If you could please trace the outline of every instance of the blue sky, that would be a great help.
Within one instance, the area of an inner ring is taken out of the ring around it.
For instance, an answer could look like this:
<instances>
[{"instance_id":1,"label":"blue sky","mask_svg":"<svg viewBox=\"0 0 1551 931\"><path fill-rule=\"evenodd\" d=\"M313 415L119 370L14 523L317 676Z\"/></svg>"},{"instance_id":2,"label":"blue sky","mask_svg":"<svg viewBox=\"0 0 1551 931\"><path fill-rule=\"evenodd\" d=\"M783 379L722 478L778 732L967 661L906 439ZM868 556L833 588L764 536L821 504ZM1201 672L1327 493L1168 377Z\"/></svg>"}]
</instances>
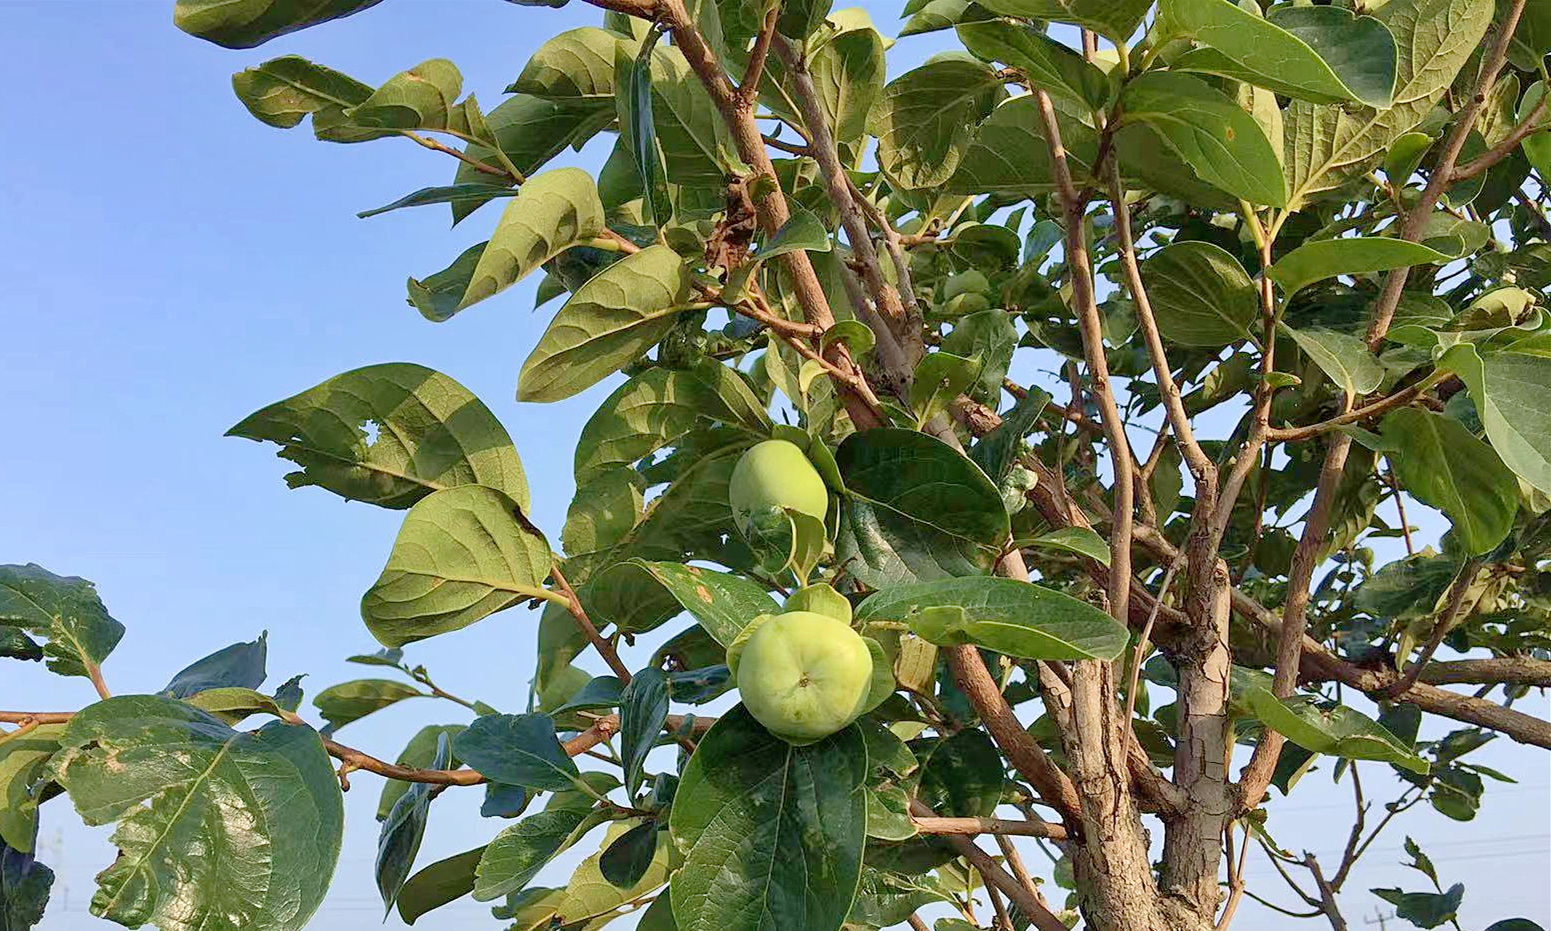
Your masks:
<instances>
[{"instance_id":1,"label":"blue sky","mask_svg":"<svg viewBox=\"0 0 1551 931\"><path fill-rule=\"evenodd\" d=\"M237 53L189 38L171 27L171 0L0 0L0 70L20 118L0 151L0 268L7 283L0 360L5 385L0 562L30 562L92 579L129 634L104 669L116 692L153 691L191 659L269 629L271 683L305 671L308 691L372 673L341 658L376 646L358 621L358 597L378 574L403 514L345 502L319 490L286 491L273 449L221 435L248 412L360 364L413 360L448 373L482 397L510 429L530 475L536 521L556 540L572 490L571 453L580 425L609 387L552 406L515 403L516 374L548 316L531 312L533 280L441 326L428 323L404 303L404 278L435 271L489 232L495 207L449 231L446 211L433 207L362 221L354 213L452 177L452 161L396 139L351 147L315 143L305 127L286 133L251 120L229 91L230 73L279 54L299 53L373 83L430 57L451 57L489 108L546 36L598 20L591 6L535 10L489 0L390 0L359 16ZM1447 876L1467 882L1466 931L1507 915L1551 916L1547 755L1500 742L1481 759L1521 779L1489 793L1481 818L1464 826L1422 813L1379 841L1344 898L1354 929L1381 904L1364 889L1423 881L1393 865L1406 830L1426 846ZM448 689L510 709L522 706L532 668L534 615L518 610L410 649ZM46 931L107 927L85 913L94 874L112 860L105 832L82 829L62 800L44 807L44 850L61 876ZM336 885L313 927L331 928L381 915L370 875L378 779L358 774L348 800L349 829ZM1330 787L1327 770L1310 776L1289 806L1273 808L1271 827L1284 845L1336 857L1349 821L1348 787ZM390 758L418 725L466 720L458 707L421 699L349 727L342 738ZM58 680L33 665L0 669L0 708L77 708L93 699L85 679ZM449 793L438 803L420 863L482 843L500 825L476 818L477 793ZM495 927L481 907L466 903L422 919L419 928ZM896 73L941 47L932 38L904 39L890 58ZM1249 902L1239 914L1238 929L1296 927ZM1369 797L1385 801L1389 777L1370 766ZM896 30L893 7L868 4L885 33ZM571 162L596 168L605 152L595 145ZM1291 897L1272 880L1262 887L1284 905Z\"/></svg>"}]
</instances>

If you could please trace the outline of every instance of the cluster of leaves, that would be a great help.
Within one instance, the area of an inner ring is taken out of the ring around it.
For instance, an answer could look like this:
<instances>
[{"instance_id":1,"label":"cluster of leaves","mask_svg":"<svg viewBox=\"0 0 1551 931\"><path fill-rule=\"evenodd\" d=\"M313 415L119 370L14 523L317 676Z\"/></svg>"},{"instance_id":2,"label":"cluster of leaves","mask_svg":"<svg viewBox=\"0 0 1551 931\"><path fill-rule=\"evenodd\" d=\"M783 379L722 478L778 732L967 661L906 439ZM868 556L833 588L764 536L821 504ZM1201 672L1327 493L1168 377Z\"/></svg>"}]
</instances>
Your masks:
<instances>
[{"instance_id":1,"label":"cluster of leaves","mask_svg":"<svg viewBox=\"0 0 1551 931\"><path fill-rule=\"evenodd\" d=\"M902 35L952 31L963 46L886 81L886 40L863 13L808 1L617 3L601 22L550 38L486 113L450 61L432 58L374 86L294 55L236 73L235 94L257 119L342 144L402 137L457 159L453 178L361 215L444 204L460 226L495 201L494 227L442 270L407 280L407 303L440 323L540 272L538 304L565 297L516 378L519 401L554 402L614 379L574 452L576 493L556 548L530 518L530 491L513 440L489 408L449 376L405 362L348 371L248 416L230 434L275 445L297 468L286 481L407 513L379 578L361 598L361 619L384 650L352 661L401 674L337 684L314 697L321 733L300 720L298 679L265 695L264 638L201 659L156 694L108 698L99 666L123 633L87 583L33 567L0 567L0 654L92 679L105 699L70 718L0 735L0 927L27 929L38 922L52 874L31 858L38 803L65 791L88 824L116 823L120 857L101 877L93 913L132 927L299 929L322 903L344 830L332 756L362 765L334 734L362 716L411 698L450 700L475 717L418 731L386 773L376 878L385 906L409 921L470 895L513 929L596 928L639 910L643 929L890 928L932 902L966 907L983 879L955 845L920 831L919 806L962 819L1051 804L989 735L985 711L949 673L948 652L974 646L1055 767L1070 763L1060 711L1042 702L1040 670L1141 661L1153 646L1102 604L1110 567L1126 565L1177 613L1171 557L1204 520L1184 485L1184 440L1163 427L1170 403L1221 432L1203 445L1226 469L1249 436L1265 446L1224 510L1220 555L1243 601L1224 716L1242 744L1288 739L1273 782L1286 794L1319 759L1386 763L1411 787L1404 799L1468 821L1494 771L1464 759L1492 736L1478 727L1419 742L1420 711L1401 700L1371 718L1320 676L1292 695L1278 686L1263 616L1310 595L1309 634L1349 669L1420 670L1440 647L1542 659L1550 645L1551 335L1543 308L1551 271L1543 179L1551 169L1545 5L1477 0L1388 0L1365 7L1185 0L912 0ZM819 744L791 747L735 706L708 728L686 713L729 690L726 649L787 592L821 582L845 593L895 689L875 711ZM536 675L521 714L451 695L401 649L523 604L538 605ZM734 531L727 486L740 455L769 437L801 446L831 491L829 515L752 544ZM1138 472L1138 518L1156 543L1118 553L1093 530L1037 504L1042 495L1103 516L1114 504L1101 429L1109 375L1125 381L1124 416L1160 437ZM234 49L366 9L377 0L178 0L180 28ZM1109 694L1162 779L1181 757L1185 694L1166 634L1144 680L1179 697ZM415 869L438 785L485 785L484 816L512 821L481 846ZM1317 583L1301 593L1290 566L1333 437L1355 444L1334 482ZM1411 534L1379 513L1384 501L1431 505L1451 521L1440 547L1377 566L1377 542ZM1462 898L1414 851L1435 892L1375 891L1422 928L1451 919ZM1066 915L1107 929L1074 835L1061 856ZM1068 407L1007 380L1015 362L1063 370L1075 395ZM1520 14L1506 68L1478 108L1494 21ZM533 885L546 864L602 829L601 844L559 888ZM608 134L615 144L597 177L551 161ZM618 643L660 631L662 646L640 671L618 665ZM1275 856L1273 806L1235 819ZM1082 275L1099 283L1100 345L1080 315ZM1406 285L1385 328L1364 331L1389 279ZM1110 44L1081 54L1049 22L1091 30ZM1113 189L1109 204L1071 215L1069 189ZM1022 553L1041 583L992 576L1011 552ZM802 141L748 139L756 110ZM591 647L615 668L595 677L575 663ZM1041 920L1020 905L1013 926Z\"/></svg>"}]
</instances>

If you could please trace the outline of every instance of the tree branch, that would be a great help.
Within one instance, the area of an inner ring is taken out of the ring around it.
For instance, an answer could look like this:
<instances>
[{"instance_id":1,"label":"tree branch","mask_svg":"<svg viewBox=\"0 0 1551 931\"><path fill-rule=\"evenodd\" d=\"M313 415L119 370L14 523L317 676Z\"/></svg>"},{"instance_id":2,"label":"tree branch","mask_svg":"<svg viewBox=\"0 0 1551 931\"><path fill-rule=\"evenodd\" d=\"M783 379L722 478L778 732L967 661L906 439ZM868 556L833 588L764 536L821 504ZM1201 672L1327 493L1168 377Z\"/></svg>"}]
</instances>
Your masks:
<instances>
[{"instance_id":1,"label":"tree branch","mask_svg":"<svg viewBox=\"0 0 1551 931\"><path fill-rule=\"evenodd\" d=\"M567 599L567 607L578 627L619 679L622 685L628 685L632 677L628 668L621 660L612 643L603 638L586 613L579 598L556 561L552 566L552 574L557 586Z\"/></svg>"},{"instance_id":2,"label":"tree branch","mask_svg":"<svg viewBox=\"0 0 1551 931\"><path fill-rule=\"evenodd\" d=\"M922 834L974 836L984 834L1035 837L1057 840L1065 840L1070 836L1066 828L1059 824L1036 820L1008 820L991 817L925 817L917 816L912 818L912 822Z\"/></svg>"},{"instance_id":3,"label":"tree branch","mask_svg":"<svg viewBox=\"0 0 1551 931\"><path fill-rule=\"evenodd\" d=\"M1051 912L989 855L964 835L943 835L944 839L980 873L988 885L994 886L1020 909L1039 931L1068 931L1065 924ZM911 813L913 817L935 817L935 813L927 806L918 800L912 800Z\"/></svg>"}]
</instances>

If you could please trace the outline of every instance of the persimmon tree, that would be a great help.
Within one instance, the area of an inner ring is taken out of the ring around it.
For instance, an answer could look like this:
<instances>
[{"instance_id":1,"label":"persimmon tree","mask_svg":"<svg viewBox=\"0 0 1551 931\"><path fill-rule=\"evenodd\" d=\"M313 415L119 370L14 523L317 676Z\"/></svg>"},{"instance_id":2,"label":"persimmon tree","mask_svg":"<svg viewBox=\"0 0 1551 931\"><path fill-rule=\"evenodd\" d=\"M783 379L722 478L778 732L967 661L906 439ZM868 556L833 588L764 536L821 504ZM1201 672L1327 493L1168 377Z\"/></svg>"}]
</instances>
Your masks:
<instances>
[{"instance_id":1,"label":"persimmon tree","mask_svg":"<svg viewBox=\"0 0 1551 931\"><path fill-rule=\"evenodd\" d=\"M296 678L266 693L263 638L200 659L158 691L114 696L100 667L124 632L88 582L31 565L0 567L0 655L90 680L102 700L74 712L20 707L0 713L0 929L30 929L42 915L52 874L32 857L40 805L64 793L87 824L119 824L92 912L130 927L287 931L305 926L327 893L344 828L340 794L357 771L383 775L376 885L407 922L470 895L515 930L599 927L628 914L650 931L809 931L926 925L918 909L954 908L938 929L1190 931L1225 928L1249 894L1345 929L1337 897L1377 834L1419 803L1468 823L1495 772L1470 756L1494 738L1551 748L1551 724L1512 705L1551 680L1551 373L1548 77L1551 6L1524 0L1374 0L1368 4L1191 0L910 0L904 34L944 31L963 46L886 81L890 46L864 13L810 0L574 0L600 7L598 23L550 38L486 111L448 60L425 60L374 85L295 55L251 64L232 78L237 97L259 121L341 143L410 139L454 173L377 210L445 208L474 244L439 271L408 278L408 302L431 322L511 310L499 293L531 275L555 314L516 377L520 403L550 403L613 379L575 448L576 495L563 528L535 526L520 455L493 410L447 375L405 362L354 369L255 412L231 428L296 464L287 482L406 512L380 578L361 598L361 620L384 649L351 659L380 673L318 692L310 724ZM437 684L405 647L528 606L538 656L532 688L472 702ZM377 0L178 0L178 27L238 50L374 6ZM1315 763L1353 789L1356 816L1339 863L1281 848L1277 807ZM393 761L335 739L355 719L424 694L458 704L462 722L420 730ZM482 792L490 829L449 860L416 862L425 825L444 792ZM1464 893L1408 841L1417 887L1373 890L1420 928L1452 921ZM1414 541L1405 505L1435 507L1452 525L1440 540ZM596 851L556 887L533 884L547 863L573 845ZM615 139L598 175L557 163L598 135ZM1392 770L1405 788L1379 817L1361 779ZM1025 859L1036 841L1058 859L1055 886L1034 881ZM1263 848L1282 875L1245 876L1249 847ZM540 29L545 10L512 8L513 23Z\"/></svg>"}]
</instances>

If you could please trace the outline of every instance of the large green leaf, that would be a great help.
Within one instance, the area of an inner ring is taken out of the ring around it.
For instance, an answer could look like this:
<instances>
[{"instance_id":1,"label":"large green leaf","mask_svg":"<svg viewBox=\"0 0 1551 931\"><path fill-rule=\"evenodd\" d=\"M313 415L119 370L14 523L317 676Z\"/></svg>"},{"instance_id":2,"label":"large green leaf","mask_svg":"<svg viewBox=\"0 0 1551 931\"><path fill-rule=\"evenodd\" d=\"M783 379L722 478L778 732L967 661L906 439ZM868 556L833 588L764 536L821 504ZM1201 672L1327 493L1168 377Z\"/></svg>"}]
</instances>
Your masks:
<instances>
[{"instance_id":1,"label":"large green leaf","mask_svg":"<svg viewBox=\"0 0 1551 931\"><path fill-rule=\"evenodd\" d=\"M1388 453L1401 487L1424 503L1442 511L1451 519L1456 537L1468 553L1481 554L1491 551L1509 534L1518 507L1519 487L1514 475L1495 452L1455 418L1415 408L1405 408L1391 412L1383 421L1383 437L1392 446Z\"/></svg>"},{"instance_id":2,"label":"large green leaf","mask_svg":"<svg viewBox=\"0 0 1551 931\"><path fill-rule=\"evenodd\" d=\"M448 59L429 59L388 79L364 101L344 112L344 117L350 125L369 129L414 130L456 130L472 135L470 123L458 101L462 86L462 76L456 66Z\"/></svg>"},{"instance_id":3,"label":"large green leaf","mask_svg":"<svg viewBox=\"0 0 1551 931\"><path fill-rule=\"evenodd\" d=\"M41 922L54 878L53 871L35 859L32 854L17 850L0 841L0 931L29 931Z\"/></svg>"},{"instance_id":4,"label":"large green leaf","mask_svg":"<svg viewBox=\"0 0 1551 931\"><path fill-rule=\"evenodd\" d=\"M180 30L229 48L251 48L279 36L327 21L350 15L375 5L381 0L178 0L174 13L174 23Z\"/></svg>"},{"instance_id":5,"label":"large green leaf","mask_svg":"<svg viewBox=\"0 0 1551 931\"><path fill-rule=\"evenodd\" d=\"M735 371L724 365L707 364L690 369L653 367L630 379L605 400L584 426L576 446L574 471L579 490L603 474L627 467L694 430L719 423L741 428L759 436L768 436L772 423L745 380Z\"/></svg>"},{"instance_id":6,"label":"large green leaf","mask_svg":"<svg viewBox=\"0 0 1551 931\"><path fill-rule=\"evenodd\" d=\"M421 306L420 311L431 320L443 321L467 307L504 290L568 248L591 241L605 230L604 211L591 175L580 169L567 167L544 172L529 179L507 205L496 228L470 272L466 289L461 296L435 291L429 307ZM421 282L411 279L409 286L412 294Z\"/></svg>"},{"instance_id":7,"label":"large green leaf","mask_svg":"<svg viewBox=\"0 0 1551 931\"><path fill-rule=\"evenodd\" d=\"M336 141L357 141L350 136L330 137L329 130L346 122L344 112L368 99L372 94L373 88L342 73L294 55L276 58L232 75L232 86L238 98L255 118L276 128L293 128L309 115L315 116L314 127L320 138L332 138ZM362 134L362 140L378 134Z\"/></svg>"},{"instance_id":8,"label":"large green leaf","mask_svg":"<svg viewBox=\"0 0 1551 931\"><path fill-rule=\"evenodd\" d=\"M1003 82L996 71L981 62L954 57L932 61L904 74L887 85L869 117L869 131L878 137L877 159L884 170L908 190L938 186L955 173L980 121L991 113Z\"/></svg>"},{"instance_id":9,"label":"large green leaf","mask_svg":"<svg viewBox=\"0 0 1551 931\"><path fill-rule=\"evenodd\" d=\"M1280 258L1266 270L1266 275L1279 285L1289 298L1304 287L1317 281L1347 275L1360 275L1420 264L1435 264L1449 262L1453 257L1420 244L1392 237L1357 237L1319 240L1304 243Z\"/></svg>"},{"instance_id":10,"label":"large green leaf","mask_svg":"<svg viewBox=\"0 0 1551 931\"><path fill-rule=\"evenodd\" d=\"M21 565L0 565L0 621L47 640L43 652L52 671L63 676L90 676L116 646L124 634L124 627L107 613L92 582L78 577L58 576L35 564Z\"/></svg>"},{"instance_id":11,"label":"large green leaf","mask_svg":"<svg viewBox=\"0 0 1551 931\"><path fill-rule=\"evenodd\" d=\"M1129 631L1099 608L1060 592L1026 582L996 578L958 578L896 586L871 595L856 611L859 621L893 620L909 623L915 633L938 646L973 643L1001 653L1027 659L1090 659L1113 660L1125 651Z\"/></svg>"},{"instance_id":12,"label":"large green leaf","mask_svg":"<svg viewBox=\"0 0 1551 931\"><path fill-rule=\"evenodd\" d=\"M845 920L858 889L866 830L867 749L855 726L800 749L770 735L740 705L724 715L702 740L684 770L669 822L673 842L686 852L683 867L672 877L672 910L681 931L777 931L796 927L811 931L836 931Z\"/></svg>"},{"instance_id":13,"label":"large green leaf","mask_svg":"<svg viewBox=\"0 0 1551 931\"><path fill-rule=\"evenodd\" d=\"M1009 534L1009 519L996 486L973 462L935 438L911 430L881 429L851 435L837 449L836 460L849 496L844 504L841 534L837 542L837 558L858 581L878 589L905 581L980 574L988 568L996 548Z\"/></svg>"},{"instance_id":14,"label":"large green leaf","mask_svg":"<svg viewBox=\"0 0 1551 931\"><path fill-rule=\"evenodd\" d=\"M492 839L479 860L473 892L475 900L486 901L502 897L525 888L543 867L572 841L577 830L587 818L588 812L586 808L556 807L535 813L504 829Z\"/></svg>"},{"instance_id":15,"label":"large green leaf","mask_svg":"<svg viewBox=\"0 0 1551 931\"><path fill-rule=\"evenodd\" d=\"M1076 24L1096 31L1113 40L1129 41L1152 5L1152 0L979 0L983 6L1001 15L1026 19Z\"/></svg>"},{"instance_id":16,"label":"large green leaf","mask_svg":"<svg viewBox=\"0 0 1551 931\"><path fill-rule=\"evenodd\" d=\"M65 728L63 724L39 725L28 733L9 737L0 743L0 845L22 853L33 853L37 824L37 808L41 801L42 777L47 763L59 748L59 738Z\"/></svg>"},{"instance_id":17,"label":"large green leaf","mask_svg":"<svg viewBox=\"0 0 1551 931\"><path fill-rule=\"evenodd\" d=\"M1283 206L1287 201L1286 184L1282 176L1280 157L1255 119L1233 100L1196 77L1180 73L1148 72L1129 82L1121 96L1121 127L1141 125L1154 131L1175 157L1183 160L1203 181L1231 195L1260 205ZM1168 158L1163 152L1154 157Z\"/></svg>"},{"instance_id":18,"label":"large green leaf","mask_svg":"<svg viewBox=\"0 0 1551 931\"><path fill-rule=\"evenodd\" d=\"M430 803L435 799L431 783L418 782L412 784L395 802L381 828L375 865L376 881L386 909L391 911L408 876L420 847L428 820ZM430 764L432 769L447 769L451 761L450 742L447 734L443 733L436 736L436 749Z\"/></svg>"},{"instance_id":19,"label":"large green leaf","mask_svg":"<svg viewBox=\"0 0 1551 931\"><path fill-rule=\"evenodd\" d=\"M640 356L662 337L688 302L689 278L682 259L669 246L653 245L609 266L576 290L556 316L521 369L518 391L518 400L545 402L563 399L588 388Z\"/></svg>"},{"instance_id":20,"label":"large green leaf","mask_svg":"<svg viewBox=\"0 0 1551 931\"><path fill-rule=\"evenodd\" d=\"M265 631L254 641L233 644L196 661L175 674L161 693L173 698L186 698L197 693L216 688L237 688L256 689L266 679L267 635Z\"/></svg>"},{"instance_id":21,"label":"large green leaf","mask_svg":"<svg viewBox=\"0 0 1551 931\"><path fill-rule=\"evenodd\" d=\"M150 922L167 931L295 931L305 926L324 898L338 858L343 828L342 796L331 762L316 732L304 726L273 722L254 732L237 732L207 713L168 698L127 695L106 700L77 713L61 737L62 749L49 765L50 776L62 784L87 825L121 822L111 838L119 857L98 878L99 888L90 905L93 914L133 928Z\"/></svg>"},{"instance_id":22,"label":"large green leaf","mask_svg":"<svg viewBox=\"0 0 1551 931\"><path fill-rule=\"evenodd\" d=\"M883 90L886 69L884 40L877 30L869 27L844 31L830 39L810 58L809 68L823 110L836 140L843 144L856 142L864 136L869 112Z\"/></svg>"},{"instance_id":23,"label":"large green leaf","mask_svg":"<svg viewBox=\"0 0 1551 931\"><path fill-rule=\"evenodd\" d=\"M1260 304L1258 289L1235 257L1215 244L1198 240L1171 242L1141 263L1141 272L1160 330L1166 339L1183 345L1219 348L1244 339L1255 340L1252 328L1259 318Z\"/></svg>"},{"instance_id":24,"label":"large green leaf","mask_svg":"<svg viewBox=\"0 0 1551 931\"><path fill-rule=\"evenodd\" d=\"M1028 195L1046 193L1054 189L1053 166L1043 124L1033 95L1024 95L1007 101L996 108L975 130L955 173L945 183L946 192L966 194L993 192ZM1098 137L1092 129L1058 111L1056 115L1070 170L1078 178L1090 176L1098 153Z\"/></svg>"},{"instance_id":25,"label":"large green leaf","mask_svg":"<svg viewBox=\"0 0 1551 931\"><path fill-rule=\"evenodd\" d=\"M383 645L393 647L462 628L525 599L546 597L543 583L551 569L552 554L545 539L524 517L520 508L505 494L481 485L466 485L439 491L414 506L406 516L383 572L362 598L361 613L368 628Z\"/></svg>"},{"instance_id":26,"label":"large green leaf","mask_svg":"<svg viewBox=\"0 0 1551 931\"><path fill-rule=\"evenodd\" d=\"M454 751L458 757L491 780L506 785L556 792L572 789L580 783L579 771L556 737L554 721L547 715L534 713L522 715L493 714L479 717L454 739Z\"/></svg>"},{"instance_id":27,"label":"large green leaf","mask_svg":"<svg viewBox=\"0 0 1551 931\"><path fill-rule=\"evenodd\" d=\"M324 732L331 733L339 728L406 699L428 695L415 687L397 680L383 679L364 679L350 681L329 687L316 695L312 701L322 717L328 722Z\"/></svg>"},{"instance_id":28,"label":"large green leaf","mask_svg":"<svg viewBox=\"0 0 1551 931\"><path fill-rule=\"evenodd\" d=\"M1382 383L1386 371L1378 359L1369 352L1366 343L1359 337L1333 330L1316 327L1297 330L1283 323L1278 329L1287 335L1348 395L1353 398L1372 392Z\"/></svg>"},{"instance_id":29,"label":"large green leaf","mask_svg":"<svg viewBox=\"0 0 1551 931\"><path fill-rule=\"evenodd\" d=\"M565 888L549 890L532 888L515 897L522 905L509 916L516 920L507 931L536 931L541 928L562 927L597 929L622 916L634 913L627 905L662 887L668 878L670 866L677 858L666 831L658 831L652 859L633 885L623 888L616 886L606 878L600 865L601 854L595 854L579 864ZM603 838L603 850L607 849L623 835L644 823L639 817L612 824Z\"/></svg>"},{"instance_id":30,"label":"large green leaf","mask_svg":"<svg viewBox=\"0 0 1551 931\"><path fill-rule=\"evenodd\" d=\"M397 909L402 920L412 926L418 918L431 911L471 893L475 884L475 869L485 848L479 847L433 863L418 871L403 884L397 899Z\"/></svg>"},{"instance_id":31,"label":"large green leaf","mask_svg":"<svg viewBox=\"0 0 1551 931\"><path fill-rule=\"evenodd\" d=\"M1541 351L1544 340L1534 337L1505 351L1479 352L1473 344L1465 343L1456 346L1444 354L1439 366L1456 373L1467 386L1487 436L1502 461L1519 477L1542 492L1551 493L1551 407L1546 404L1551 395L1551 352Z\"/></svg>"},{"instance_id":32,"label":"large green leaf","mask_svg":"<svg viewBox=\"0 0 1551 931\"><path fill-rule=\"evenodd\" d=\"M1356 17L1350 11L1333 7L1323 8L1326 12L1273 21L1223 0L1163 0L1160 6L1161 27L1174 37L1189 37L1211 48L1190 53L1170 65L1177 70L1198 70L1243 80L1299 99L1323 103L1356 102L1379 108L1390 106L1395 82L1396 54L1394 38L1385 25L1370 17ZM1334 63L1323 58L1322 52L1332 55Z\"/></svg>"},{"instance_id":33,"label":"large green leaf","mask_svg":"<svg viewBox=\"0 0 1551 931\"><path fill-rule=\"evenodd\" d=\"M673 562L649 562L637 559L614 566L598 577L599 586L629 586L633 582L648 580L668 592L675 601L674 614L679 607L690 613L711 636L724 646L729 646L750 620L761 614L779 613L779 606L762 587L740 576ZM612 620L605 613L604 620Z\"/></svg>"},{"instance_id":34,"label":"large green leaf","mask_svg":"<svg viewBox=\"0 0 1551 931\"><path fill-rule=\"evenodd\" d=\"M1287 159L1285 165L1289 191L1288 206L1294 210L1320 192L1337 187L1368 164L1378 162L1392 141L1420 124L1454 80L1463 65L1479 47L1492 18L1492 4L1481 0L1389 0L1372 14L1393 34L1398 54L1393 104L1389 109L1353 108L1294 100L1284 112Z\"/></svg>"},{"instance_id":35,"label":"large green leaf","mask_svg":"<svg viewBox=\"0 0 1551 931\"><path fill-rule=\"evenodd\" d=\"M626 792L634 798L646 773L644 769L648 755L655 746L669 710L668 683L665 675L660 668L653 666L641 670L633 676L622 694L620 706L620 752Z\"/></svg>"},{"instance_id":36,"label":"large green leaf","mask_svg":"<svg viewBox=\"0 0 1551 931\"><path fill-rule=\"evenodd\" d=\"M526 94L516 94L508 98L485 115L485 121L499 148L518 170L530 176L568 146L579 147L613 120L613 110L590 102L558 101ZM454 178L454 184L501 183L500 178L460 160ZM490 146L471 143L465 150L467 155L494 167L501 167ZM459 222L485 202L478 199L461 199L451 203L453 221Z\"/></svg>"},{"instance_id":37,"label":"large green leaf","mask_svg":"<svg viewBox=\"0 0 1551 931\"><path fill-rule=\"evenodd\" d=\"M562 101L593 101L603 105L612 105L615 92L615 60L625 41L616 32L596 27L580 27L563 32L546 41L533 55L515 82L506 90L510 93L521 93Z\"/></svg>"},{"instance_id":38,"label":"large green leaf","mask_svg":"<svg viewBox=\"0 0 1551 931\"><path fill-rule=\"evenodd\" d=\"M1347 758L1388 762L1422 775L1429 771L1429 764L1404 742L1376 721L1345 705L1327 705L1306 694L1279 700L1271 690L1271 676L1263 672L1235 666L1232 671L1230 701L1239 713L1252 716L1299 746L1311 751Z\"/></svg>"},{"instance_id":39,"label":"large green leaf","mask_svg":"<svg viewBox=\"0 0 1551 931\"><path fill-rule=\"evenodd\" d=\"M347 371L299 394L260 409L231 428L227 435L280 444L279 456L303 467L285 477L289 488L317 485L344 497L392 508L407 508L435 491L461 485L482 484L502 491L525 509L529 506L529 492L522 464L504 427L478 398L448 376L412 363L385 363Z\"/></svg>"},{"instance_id":40,"label":"large green leaf","mask_svg":"<svg viewBox=\"0 0 1551 931\"><path fill-rule=\"evenodd\" d=\"M1077 52L1038 31L1002 20L959 24L957 28L959 38L971 52L984 59L1003 62L1023 72L1033 84L1053 94L1063 94L1080 105L1096 108L1105 106L1110 93L1110 82L1105 73L1086 61Z\"/></svg>"}]
</instances>

